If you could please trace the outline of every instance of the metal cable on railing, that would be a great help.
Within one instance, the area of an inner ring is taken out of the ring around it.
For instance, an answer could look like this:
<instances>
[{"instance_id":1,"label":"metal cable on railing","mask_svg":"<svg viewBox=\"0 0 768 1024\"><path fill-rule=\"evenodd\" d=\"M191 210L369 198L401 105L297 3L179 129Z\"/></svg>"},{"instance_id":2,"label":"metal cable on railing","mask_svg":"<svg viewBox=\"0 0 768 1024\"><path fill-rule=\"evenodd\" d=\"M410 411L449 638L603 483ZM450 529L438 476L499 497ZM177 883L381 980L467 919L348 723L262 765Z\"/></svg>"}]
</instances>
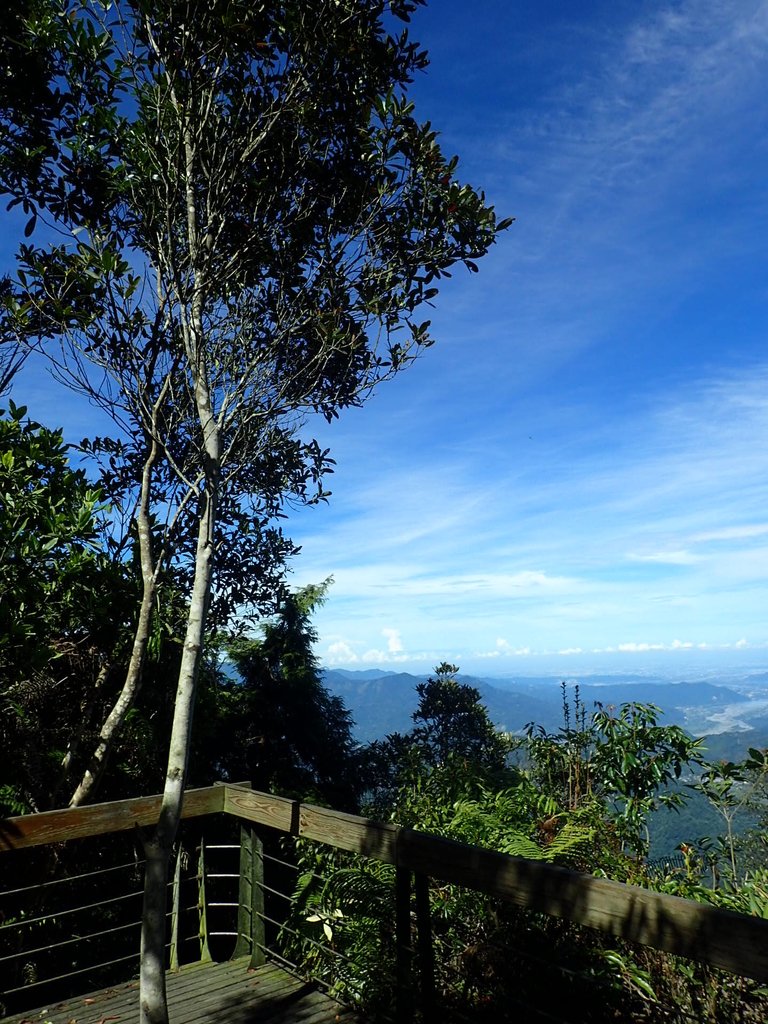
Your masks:
<instances>
[{"instance_id":1,"label":"metal cable on railing","mask_svg":"<svg viewBox=\"0 0 768 1024\"><path fill-rule=\"evenodd\" d=\"M5 989L3 993L5 995L17 994L23 991L44 985L69 979L69 978L92 972L121 963L137 959L139 955L138 951L128 955L98 964L74 970L65 974L32 982L16 988L9 989ZM169 943L165 945L166 951L169 947Z\"/></svg>"},{"instance_id":2,"label":"metal cable on railing","mask_svg":"<svg viewBox=\"0 0 768 1024\"><path fill-rule=\"evenodd\" d=\"M124 980L139 958L138 931L141 925L138 898L144 895L139 885L122 892L114 889L131 883L144 866L144 860L135 857L126 862L124 853L119 863L26 885L19 885L0 893L0 905L5 909L6 919L0 926L0 999L4 1001L5 1012L22 1012L36 1005L35 1000L67 997L85 975L111 982ZM170 899L167 917L172 924L166 950L172 950L187 939L187 933L194 917L194 934L188 938L199 941L200 900L178 899L177 891L191 885L199 889L199 880L185 869L166 884ZM216 921L210 937L218 943L231 943L237 938L233 918L237 906L230 891L237 874L226 869L211 883L217 888L212 906ZM87 857L91 856L88 846L73 847L70 862L76 856L87 869ZM180 866L189 860L180 846L178 853ZM86 893L92 898L79 905L72 905ZM103 857L103 845L93 856ZM234 848L221 846L222 854ZM184 963L197 957L185 955ZM103 891L103 898L95 899Z\"/></svg>"},{"instance_id":3,"label":"metal cable on railing","mask_svg":"<svg viewBox=\"0 0 768 1024\"><path fill-rule=\"evenodd\" d=\"M78 936L32 949L6 955L0 958L0 963L24 957L28 957L44 952L49 952L56 949L102 937L140 925L142 920L138 919L125 924L119 925L113 928Z\"/></svg>"},{"instance_id":4,"label":"metal cable on railing","mask_svg":"<svg viewBox=\"0 0 768 1024\"><path fill-rule=\"evenodd\" d=\"M299 866L295 863L289 862L276 857L274 855L264 853L264 861L269 861L296 872L300 870ZM305 872L306 875L320 881L325 881L324 877L312 871Z\"/></svg>"},{"instance_id":5,"label":"metal cable on railing","mask_svg":"<svg viewBox=\"0 0 768 1024\"><path fill-rule=\"evenodd\" d=\"M143 895L143 890L138 890L134 892L102 900L96 903L83 905L79 907L54 911L36 918L29 918L0 925L0 932L12 928L18 928L40 923L88 910L97 909L106 905Z\"/></svg>"},{"instance_id":6,"label":"metal cable on railing","mask_svg":"<svg viewBox=\"0 0 768 1024\"><path fill-rule=\"evenodd\" d=\"M260 887L263 891L280 898L288 901L292 901L293 897L292 895L273 888L264 883L260 883Z\"/></svg>"},{"instance_id":7,"label":"metal cable on railing","mask_svg":"<svg viewBox=\"0 0 768 1024\"><path fill-rule=\"evenodd\" d=\"M0 899L33 891L47 890L60 885L98 876L130 868L135 870L145 864L144 859L97 870L76 875L69 875L65 877L10 890L0 891Z\"/></svg>"},{"instance_id":8,"label":"metal cable on railing","mask_svg":"<svg viewBox=\"0 0 768 1024\"><path fill-rule=\"evenodd\" d=\"M45 985L51 984L84 974L93 972L100 969L130 960L134 960L138 957L138 953L133 953L122 957L96 965L90 965L86 967L74 970L58 976L38 980L13 988L5 989L3 994L7 996Z\"/></svg>"}]
</instances>

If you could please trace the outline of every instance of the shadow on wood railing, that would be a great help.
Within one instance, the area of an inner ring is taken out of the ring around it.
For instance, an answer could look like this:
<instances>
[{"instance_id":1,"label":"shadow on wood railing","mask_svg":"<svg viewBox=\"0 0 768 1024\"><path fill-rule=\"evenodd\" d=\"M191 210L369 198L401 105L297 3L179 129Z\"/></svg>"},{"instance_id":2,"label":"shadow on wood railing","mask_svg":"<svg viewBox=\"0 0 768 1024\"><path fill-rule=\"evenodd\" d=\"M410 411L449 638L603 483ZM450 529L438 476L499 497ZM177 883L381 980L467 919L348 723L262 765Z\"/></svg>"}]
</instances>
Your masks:
<instances>
[{"instance_id":1,"label":"shadow on wood railing","mask_svg":"<svg viewBox=\"0 0 768 1024\"><path fill-rule=\"evenodd\" d=\"M232 927L217 931L216 936L232 936L228 955L250 956L253 963L301 946L301 936L291 925L286 889L296 891L295 852L278 853L288 836L359 856L386 868L392 877L393 921L389 934L393 962L393 1017L404 1022L417 1012L424 1021L438 1020L430 901L447 885L491 897L502 905L591 929L619 940L682 957L762 983L768 982L768 921L542 863L520 859L432 835L250 790L242 785L221 785L186 792L183 816L188 822L213 814L233 842L215 842L214 848L239 850L239 866L206 874L203 840L198 840L197 892L200 959L209 955L209 907L231 908ZM160 805L159 795L31 815L0 821L0 863L12 869L1 874L11 881L6 897L22 891L13 881L14 866L35 849L154 825ZM0 973L5 959L19 958L46 943L17 937L21 920L30 921L30 912L6 911L0 930ZM237 890L232 898L211 900L205 878L232 879ZM179 866L169 909L175 929L169 932L179 961ZM15 949L1 942L14 929ZM278 883L265 879L265 861ZM45 910L37 917L53 919L57 913ZM330 941L325 950L343 957ZM8 1008L19 1008L18 991ZM536 1019L562 1019L542 1012ZM71 973L92 978L85 968ZM360 994L347 987L347 997Z\"/></svg>"}]
</instances>

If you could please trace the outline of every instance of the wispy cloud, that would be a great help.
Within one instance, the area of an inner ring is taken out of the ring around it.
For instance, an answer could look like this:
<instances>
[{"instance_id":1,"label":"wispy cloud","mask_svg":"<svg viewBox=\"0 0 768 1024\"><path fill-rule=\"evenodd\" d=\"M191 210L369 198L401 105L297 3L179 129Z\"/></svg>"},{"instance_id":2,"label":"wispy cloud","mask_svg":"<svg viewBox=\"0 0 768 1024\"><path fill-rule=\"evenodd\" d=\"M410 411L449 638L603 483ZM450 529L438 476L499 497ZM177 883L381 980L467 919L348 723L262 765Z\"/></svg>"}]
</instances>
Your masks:
<instances>
[{"instance_id":1,"label":"wispy cloud","mask_svg":"<svg viewBox=\"0 0 768 1024\"><path fill-rule=\"evenodd\" d=\"M704 543L724 541L743 540L768 535L768 524L762 523L740 526L726 527L694 535L690 540L694 543Z\"/></svg>"},{"instance_id":2,"label":"wispy cloud","mask_svg":"<svg viewBox=\"0 0 768 1024\"><path fill-rule=\"evenodd\" d=\"M628 556L631 560L671 565L689 565L694 564L699 560L696 556L685 550L678 550L676 551L666 551L643 554L638 554L632 553Z\"/></svg>"},{"instance_id":3,"label":"wispy cloud","mask_svg":"<svg viewBox=\"0 0 768 1024\"><path fill-rule=\"evenodd\" d=\"M565 461L552 456L543 464L517 465L512 475L498 471L491 490L481 479L479 498L476 463L452 461L445 481L426 468L422 489L411 458L407 472L407 501L400 501L402 472L397 465L378 477L366 494L338 495L339 505L321 513L322 531L302 536L301 580L336 575L328 607L320 613L339 636L340 652L374 661L373 633L388 638L382 657L404 659L418 650L460 643L483 659L519 658L539 651L613 650L620 653L688 649L704 644L734 644L746 628L758 643L766 633L760 610L767 600L768 558L762 512L768 505L768 452L753 439L768 435L768 367L754 366L748 373L692 382L685 393L662 393L637 416L612 421L611 438L597 445L590 421L582 444L576 437ZM456 494L473 494L430 520L432 503ZM431 523L410 535L401 518L415 516ZM634 626L657 635L652 641L624 639ZM485 632L496 636L492 648L477 642ZM498 452L486 447L487 457L499 467ZM606 634L617 638L612 645L598 642Z\"/></svg>"}]
</instances>

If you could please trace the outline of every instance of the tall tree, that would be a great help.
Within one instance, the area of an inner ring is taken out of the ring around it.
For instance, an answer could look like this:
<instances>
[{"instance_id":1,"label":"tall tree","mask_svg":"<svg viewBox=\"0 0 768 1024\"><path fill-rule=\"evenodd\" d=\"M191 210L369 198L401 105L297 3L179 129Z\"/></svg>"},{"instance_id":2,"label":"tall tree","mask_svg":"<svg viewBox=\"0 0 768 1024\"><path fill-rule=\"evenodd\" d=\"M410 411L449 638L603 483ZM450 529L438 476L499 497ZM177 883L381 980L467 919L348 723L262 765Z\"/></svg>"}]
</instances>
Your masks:
<instances>
[{"instance_id":1,"label":"tall tree","mask_svg":"<svg viewBox=\"0 0 768 1024\"><path fill-rule=\"evenodd\" d=\"M420 0L141 0L35 0L22 20L21 47L37 59L48 86L33 110L8 106L0 152L0 187L30 214L13 287L4 302L19 340L62 338L57 370L107 409L126 430L122 443L108 445L113 501L136 525L144 587L125 687L102 730L91 768L72 801L87 800L140 685L152 616L165 565L173 563L188 579L188 612L160 822L148 845L140 997L142 1021L167 1021L162 960L167 865L181 810L198 670L207 622L248 602L262 607L274 594L289 543L269 525L288 499L318 500L329 455L295 432L303 415L314 411L330 419L401 369L431 338L418 310L438 293L434 284L458 261L473 270L502 227L479 193L455 180L456 160L443 157L431 126L416 122L406 88L428 58L397 24L406 22ZM60 237L49 245L34 244L38 218L56 225Z\"/></svg>"},{"instance_id":2,"label":"tall tree","mask_svg":"<svg viewBox=\"0 0 768 1024\"><path fill-rule=\"evenodd\" d=\"M429 800L437 800L446 807L487 784L500 788L509 785L516 773L508 771L507 760L513 745L510 736L496 729L481 701L480 690L456 679L460 668L443 661L428 680L417 684L418 705L412 716L414 726L408 733L392 733L382 741L375 741L366 748L367 804L370 814L387 817L395 812L399 821L403 822L402 812L410 814L417 805L409 802L410 795L418 791ZM416 820L423 819L423 808L416 808Z\"/></svg>"},{"instance_id":3,"label":"tall tree","mask_svg":"<svg viewBox=\"0 0 768 1024\"><path fill-rule=\"evenodd\" d=\"M458 667L445 662L435 667L435 674L424 683L419 683L416 688L420 702L413 716L415 726L409 735L411 742L418 747L425 762L429 764L442 764L453 754L473 763L478 767L490 771L499 771L504 768L510 745L507 737L495 728L476 688L458 681Z\"/></svg>"},{"instance_id":4,"label":"tall tree","mask_svg":"<svg viewBox=\"0 0 768 1024\"><path fill-rule=\"evenodd\" d=\"M223 728L234 738L228 762L230 777L250 779L255 788L327 803L340 810L356 810L361 788L360 751L352 738L352 718L340 697L331 694L323 684L321 670L313 649L317 637L311 622L312 611L324 600L330 580L321 585L305 587L284 597L277 615L263 625L261 637L239 641L231 651L241 681L231 687L228 694L231 709Z\"/></svg>"},{"instance_id":5,"label":"tall tree","mask_svg":"<svg viewBox=\"0 0 768 1024\"><path fill-rule=\"evenodd\" d=\"M51 430L26 419L26 409L11 403L7 415L0 410L0 802L15 812L48 809L60 788L65 786L75 760L78 742L86 734L113 660L130 589L124 567L110 559L100 544L105 511L99 490L90 485L83 471L72 468L61 431Z\"/></svg>"}]
</instances>

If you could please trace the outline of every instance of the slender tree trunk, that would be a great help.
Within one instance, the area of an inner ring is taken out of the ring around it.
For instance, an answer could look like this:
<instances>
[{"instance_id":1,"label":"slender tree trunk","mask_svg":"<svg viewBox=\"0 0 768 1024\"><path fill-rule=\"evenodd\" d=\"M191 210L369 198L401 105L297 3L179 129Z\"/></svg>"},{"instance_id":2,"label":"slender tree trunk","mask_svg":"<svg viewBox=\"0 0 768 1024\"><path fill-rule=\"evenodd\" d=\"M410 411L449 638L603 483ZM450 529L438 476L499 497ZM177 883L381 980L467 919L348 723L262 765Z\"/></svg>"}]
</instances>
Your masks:
<instances>
[{"instance_id":1,"label":"slender tree trunk","mask_svg":"<svg viewBox=\"0 0 768 1024\"><path fill-rule=\"evenodd\" d=\"M142 919L140 974L140 1021L156 1024L167 1024L168 1016L166 992L164 951L166 927L166 892L171 849L160 839L160 827L157 836L144 840L145 866L145 878Z\"/></svg>"},{"instance_id":2,"label":"slender tree trunk","mask_svg":"<svg viewBox=\"0 0 768 1024\"><path fill-rule=\"evenodd\" d=\"M727 837L732 873L732 880L735 887L736 885L736 877L737 873L735 849L735 843L733 831L733 813L726 817L727 827Z\"/></svg>"},{"instance_id":3,"label":"slender tree trunk","mask_svg":"<svg viewBox=\"0 0 768 1024\"><path fill-rule=\"evenodd\" d=\"M159 821L154 837L145 843L147 860L142 921L140 977L140 1024L169 1024L165 987L166 895L170 858L181 816L198 678L212 579L218 478L214 477L204 495L205 507L199 526L194 579L177 689L166 778Z\"/></svg>"},{"instance_id":4,"label":"slender tree trunk","mask_svg":"<svg viewBox=\"0 0 768 1024\"><path fill-rule=\"evenodd\" d=\"M133 706L142 684L144 662L151 631L154 604L157 593L157 564L152 549L151 520L150 513L152 474L157 454L157 445L153 441L143 468L139 505L136 517L142 577L142 596L132 649L124 684L118 697L100 730L98 742L81 780L69 802L69 806L75 807L88 802L93 797L103 775L111 750L128 713Z\"/></svg>"},{"instance_id":5,"label":"slender tree trunk","mask_svg":"<svg viewBox=\"0 0 768 1024\"><path fill-rule=\"evenodd\" d=\"M97 744L81 780L69 802L69 807L76 807L88 802L93 797L102 777L114 743L128 713L134 704L142 683L143 665L150 634L156 587L154 583L144 587L131 656L122 690L101 728Z\"/></svg>"},{"instance_id":6,"label":"slender tree trunk","mask_svg":"<svg viewBox=\"0 0 768 1024\"><path fill-rule=\"evenodd\" d=\"M100 668L87 701L81 709L80 721L77 730L73 735L69 742L65 753L61 760L59 777L52 794L50 806L56 808L60 792L69 784L72 769L85 733L91 725L104 684L112 667L111 661L105 661Z\"/></svg>"},{"instance_id":7,"label":"slender tree trunk","mask_svg":"<svg viewBox=\"0 0 768 1024\"><path fill-rule=\"evenodd\" d=\"M212 583L221 465L221 432L215 416L209 387L204 346L203 310L205 290L205 272L197 260L199 254L197 216L194 184L196 177L196 153L192 134L187 123L184 133L187 246L195 270L188 308L188 318L182 317L181 325L186 357L194 385L194 401L202 438L205 489L199 495L201 510L198 531L194 576L175 702L167 770L159 821L154 838L147 845L148 868L145 879L140 971L140 1024L169 1024L165 984L165 945L166 923L165 905L170 857L182 812L196 691ZM174 105L179 105L173 94Z\"/></svg>"}]
</instances>

